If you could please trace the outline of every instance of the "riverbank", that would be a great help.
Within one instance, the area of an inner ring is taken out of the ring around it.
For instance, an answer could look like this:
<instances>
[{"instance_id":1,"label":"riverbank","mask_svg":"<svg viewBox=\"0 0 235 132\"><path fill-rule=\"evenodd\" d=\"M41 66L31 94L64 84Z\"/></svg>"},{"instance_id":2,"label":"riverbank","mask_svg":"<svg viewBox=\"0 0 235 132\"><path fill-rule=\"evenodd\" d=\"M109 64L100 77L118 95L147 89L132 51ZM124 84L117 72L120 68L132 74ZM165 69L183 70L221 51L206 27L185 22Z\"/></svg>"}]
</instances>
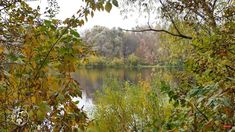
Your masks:
<instances>
[{"instance_id":1,"label":"riverbank","mask_svg":"<svg viewBox=\"0 0 235 132\"><path fill-rule=\"evenodd\" d=\"M129 69L136 69L151 68L182 68L182 66L170 65L156 65L158 64L154 65L131 65L125 64L127 65L123 64L125 65L79 65L78 67L79 69L83 68L90 69L100 69L111 68L120 69L124 68Z\"/></svg>"},{"instance_id":2,"label":"riverbank","mask_svg":"<svg viewBox=\"0 0 235 132\"><path fill-rule=\"evenodd\" d=\"M78 67L85 68L159 68L166 67L175 68L175 67L179 68L183 67L183 64L178 62L179 63L173 63L175 64L163 62L147 62L138 57L134 55L131 55L126 58L110 57L110 58L102 56L89 56L87 59L87 61L80 63Z\"/></svg>"}]
</instances>

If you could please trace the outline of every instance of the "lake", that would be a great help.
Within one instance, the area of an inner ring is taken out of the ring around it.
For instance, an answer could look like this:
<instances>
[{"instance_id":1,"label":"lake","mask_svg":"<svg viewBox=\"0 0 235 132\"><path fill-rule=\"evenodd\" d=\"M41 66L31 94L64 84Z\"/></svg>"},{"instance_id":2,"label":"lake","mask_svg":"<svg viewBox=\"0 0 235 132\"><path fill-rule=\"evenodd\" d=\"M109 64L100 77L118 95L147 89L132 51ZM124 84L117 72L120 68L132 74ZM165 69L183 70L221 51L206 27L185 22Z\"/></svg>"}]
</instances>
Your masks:
<instances>
[{"instance_id":1,"label":"lake","mask_svg":"<svg viewBox=\"0 0 235 132\"><path fill-rule=\"evenodd\" d=\"M103 86L107 80L116 78L117 79L124 82L124 81L128 81L132 83L136 83L141 80L149 81L150 82L154 79L156 79L156 76L160 77L165 76L169 76L169 74L173 73L174 69L168 68L81 68L76 71L78 72L73 73L73 78L77 80L80 84L80 87L82 91L82 98L77 98L73 100L78 100L80 101L79 106L80 108L84 106L84 110L86 111L90 111L94 107L93 98L95 94L95 92L101 90Z\"/></svg>"},{"instance_id":2,"label":"lake","mask_svg":"<svg viewBox=\"0 0 235 132\"><path fill-rule=\"evenodd\" d=\"M74 99L80 101L79 106L80 108L84 106L84 110L88 110L92 109L93 106L94 108L93 99L94 95L97 90L100 91L105 83L105 80L109 79L113 79L115 78L121 81L128 81L132 83L136 83L140 80L151 81L155 72L155 68L80 68L74 73L73 74L73 78L79 82L81 90L82 90L82 99Z\"/></svg>"}]
</instances>

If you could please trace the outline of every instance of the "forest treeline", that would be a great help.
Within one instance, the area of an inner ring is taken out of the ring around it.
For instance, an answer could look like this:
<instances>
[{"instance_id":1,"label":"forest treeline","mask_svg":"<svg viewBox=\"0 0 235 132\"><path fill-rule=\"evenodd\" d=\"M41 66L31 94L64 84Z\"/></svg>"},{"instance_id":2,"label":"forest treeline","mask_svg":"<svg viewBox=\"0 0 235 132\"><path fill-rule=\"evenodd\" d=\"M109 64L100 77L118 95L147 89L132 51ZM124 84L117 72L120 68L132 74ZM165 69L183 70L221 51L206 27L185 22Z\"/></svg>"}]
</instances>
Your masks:
<instances>
[{"instance_id":1,"label":"forest treeline","mask_svg":"<svg viewBox=\"0 0 235 132\"><path fill-rule=\"evenodd\" d=\"M94 26L94 27L84 32L82 38L85 44L89 45L93 50L95 54L88 57L88 61L86 66L107 66L116 67L125 66L156 65L160 66L177 65L179 66L182 65L183 56L176 54L180 54L185 55L184 51L180 52L171 52L172 45L168 44L162 44L166 42L163 42L166 37L158 33L151 32L141 33L131 32L127 32L119 28L114 28L110 29L106 27L98 26ZM173 57L175 53L175 57L174 59L170 58Z\"/></svg>"}]
</instances>

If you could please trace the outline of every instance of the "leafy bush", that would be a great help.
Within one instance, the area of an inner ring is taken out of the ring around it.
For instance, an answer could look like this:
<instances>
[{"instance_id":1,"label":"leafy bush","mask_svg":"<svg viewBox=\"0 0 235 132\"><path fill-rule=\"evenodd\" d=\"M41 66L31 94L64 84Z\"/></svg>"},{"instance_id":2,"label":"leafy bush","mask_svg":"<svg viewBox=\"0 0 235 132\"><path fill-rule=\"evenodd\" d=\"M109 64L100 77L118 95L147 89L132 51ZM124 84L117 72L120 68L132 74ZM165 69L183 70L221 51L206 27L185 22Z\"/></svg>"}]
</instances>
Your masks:
<instances>
[{"instance_id":1,"label":"leafy bush","mask_svg":"<svg viewBox=\"0 0 235 132\"><path fill-rule=\"evenodd\" d=\"M89 130L104 131L147 131L162 130L166 121L168 120L172 106L167 103L167 98L162 95L160 95L155 84L150 85L150 84L144 81L140 81L137 85L127 82L121 83L117 80L108 81L102 92L97 93L96 99L96 111L94 115L94 122L90 125Z\"/></svg>"},{"instance_id":2,"label":"leafy bush","mask_svg":"<svg viewBox=\"0 0 235 132\"><path fill-rule=\"evenodd\" d=\"M124 60L121 58L114 57L112 60L111 59L109 65L112 66L116 66L117 67L125 65L124 64Z\"/></svg>"},{"instance_id":3,"label":"leafy bush","mask_svg":"<svg viewBox=\"0 0 235 132\"><path fill-rule=\"evenodd\" d=\"M138 65L136 64L140 64L140 60L139 57L135 56L137 55L132 54L130 55L129 55L127 60L129 65L136 66Z\"/></svg>"},{"instance_id":4,"label":"leafy bush","mask_svg":"<svg viewBox=\"0 0 235 132\"><path fill-rule=\"evenodd\" d=\"M97 56L93 55L89 57L88 58L88 64L87 62L86 66L105 66L107 62L106 60L108 60L106 58L102 56Z\"/></svg>"}]
</instances>

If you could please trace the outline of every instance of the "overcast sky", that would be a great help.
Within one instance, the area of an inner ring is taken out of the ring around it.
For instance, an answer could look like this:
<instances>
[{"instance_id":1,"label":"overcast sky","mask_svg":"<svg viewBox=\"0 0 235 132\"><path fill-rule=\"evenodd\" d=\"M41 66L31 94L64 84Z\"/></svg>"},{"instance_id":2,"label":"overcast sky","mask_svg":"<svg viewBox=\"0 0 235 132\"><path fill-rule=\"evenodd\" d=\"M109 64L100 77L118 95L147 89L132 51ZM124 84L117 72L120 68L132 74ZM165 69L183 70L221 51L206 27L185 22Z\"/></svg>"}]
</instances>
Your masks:
<instances>
[{"instance_id":1,"label":"overcast sky","mask_svg":"<svg viewBox=\"0 0 235 132\"><path fill-rule=\"evenodd\" d=\"M123 18L124 17L120 15L120 11L119 8L117 8L113 6L113 7L110 13L103 11L102 12L96 11L93 18L90 18L80 30L80 31L84 31L86 29L93 27L94 25L98 25L105 26L110 28L115 27L119 27L127 29L130 29L137 26L142 24L142 25L147 23L146 20L138 20L137 22L137 18L139 17L137 14L132 17L128 17L130 18L124 20ZM71 16L78 10L82 3L82 0L57 0L60 7L60 13L56 17L62 20ZM46 8L47 4L47 0L37 0L39 1L34 1L28 2L32 7L36 7L39 5L42 11L43 10Z\"/></svg>"}]
</instances>

